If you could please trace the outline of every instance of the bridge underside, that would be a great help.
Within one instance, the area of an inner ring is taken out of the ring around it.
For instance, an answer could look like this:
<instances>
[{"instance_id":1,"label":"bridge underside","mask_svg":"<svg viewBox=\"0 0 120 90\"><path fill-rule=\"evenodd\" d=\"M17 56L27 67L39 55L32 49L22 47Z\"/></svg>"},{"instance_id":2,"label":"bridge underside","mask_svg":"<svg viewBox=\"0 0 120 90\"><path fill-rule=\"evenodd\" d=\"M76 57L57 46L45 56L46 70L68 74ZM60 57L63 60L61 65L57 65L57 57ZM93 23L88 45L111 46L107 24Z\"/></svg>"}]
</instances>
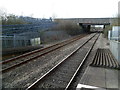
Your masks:
<instances>
[{"instance_id":1,"label":"bridge underside","mask_svg":"<svg viewBox=\"0 0 120 90\"><path fill-rule=\"evenodd\" d=\"M106 25L110 25L110 23L79 23L79 27L80 25L85 32L90 32L91 26L92 25L104 25L103 29L104 29Z\"/></svg>"}]
</instances>

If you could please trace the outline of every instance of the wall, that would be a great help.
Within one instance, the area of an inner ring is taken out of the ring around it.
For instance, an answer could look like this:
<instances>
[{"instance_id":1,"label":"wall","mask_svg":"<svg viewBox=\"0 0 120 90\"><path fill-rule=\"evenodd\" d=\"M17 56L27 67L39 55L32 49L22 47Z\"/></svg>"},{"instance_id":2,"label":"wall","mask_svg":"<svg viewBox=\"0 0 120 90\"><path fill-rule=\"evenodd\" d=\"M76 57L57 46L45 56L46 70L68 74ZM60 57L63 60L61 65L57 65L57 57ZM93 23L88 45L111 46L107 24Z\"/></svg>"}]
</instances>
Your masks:
<instances>
[{"instance_id":1,"label":"wall","mask_svg":"<svg viewBox=\"0 0 120 90\"><path fill-rule=\"evenodd\" d=\"M115 58L119 61L120 64L120 26L113 26L112 31L108 33L112 35L109 35L112 37L109 37L110 41L110 49Z\"/></svg>"},{"instance_id":2,"label":"wall","mask_svg":"<svg viewBox=\"0 0 120 90\"><path fill-rule=\"evenodd\" d=\"M110 40L110 49L115 58L119 61L120 64L120 42L112 40Z\"/></svg>"}]
</instances>

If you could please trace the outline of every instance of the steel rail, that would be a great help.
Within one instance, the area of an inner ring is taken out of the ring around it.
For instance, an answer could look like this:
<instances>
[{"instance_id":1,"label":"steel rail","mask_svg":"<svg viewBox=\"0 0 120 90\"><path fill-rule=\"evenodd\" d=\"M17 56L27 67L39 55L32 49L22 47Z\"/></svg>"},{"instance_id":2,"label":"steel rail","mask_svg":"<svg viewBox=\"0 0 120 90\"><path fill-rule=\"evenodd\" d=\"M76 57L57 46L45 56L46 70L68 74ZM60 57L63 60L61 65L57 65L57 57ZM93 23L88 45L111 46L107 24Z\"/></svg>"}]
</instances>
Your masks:
<instances>
[{"instance_id":1,"label":"steel rail","mask_svg":"<svg viewBox=\"0 0 120 90\"><path fill-rule=\"evenodd\" d=\"M85 61L89 55L95 44L99 37L99 34L98 36L94 42L92 46L88 51L80 64L72 77L65 89L65 90L69 90L68 89L70 86L72 82L76 76L78 72L79 70L80 72L80 70L83 65Z\"/></svg>"},{"instance_id":2,"label":"steel rail","mask_svg":"<svg viewBox=\"0 0 120 90\"><path fill-rule=\"evenodd\" d=\"M50 46L40 49L35 50L21 55L17 56L13 58L11 58L1 62L0 63L1 64L9 63L10 62L18 59L32 54L35 53L45 50L49 48L51 48L64 43L69 40L66 40L61 42L60 42ZM75 37L71 39L74 39L78 38L78 36L77 36ZM71 40L70 38L69 41L70 40ZM83 35L83 37L84 37L84 36Z\"/></svg>"},{"instance_id":3,"label":"steel rail","mask_svg":"<svg viewBox=\"0 0 120 90\"><path fill-rule=\"evenodd\" d=\"M49 53L56 50L60 48L73 42L81 38L78 37L74 39L72 39L72 40L65 43L64 41L65 44L62 43L63 45L57 47L49 51L43 53L39 55L37 55L27 59L26 60L13 65L6 68L2 69L2 71L0 71L0 72L4 73L10 70L16 68L14 67L18 67L24 64L37 58ZM58 43L56 46L59 45ZM53 47L53 46L52 45L52 47Z\"/></svg>"},{"instance_id":4,"label":"steel rail","mask_svg":"<svg viewBox=\"0 0 120 90\"><path fill-rule=\"evenodd\" d=\"M64 62L69 58L81 48L88 42L95 36L96 36L96 34L94 35L82 44L82 45L77 48L72 52L68 55L61 61L51 69L46 73L38 79L28 87L27 86L26 90L30 90L34 88L37 84L51 73L53 72L51 71L53 71Z\"/></svg>"}]
</instances>

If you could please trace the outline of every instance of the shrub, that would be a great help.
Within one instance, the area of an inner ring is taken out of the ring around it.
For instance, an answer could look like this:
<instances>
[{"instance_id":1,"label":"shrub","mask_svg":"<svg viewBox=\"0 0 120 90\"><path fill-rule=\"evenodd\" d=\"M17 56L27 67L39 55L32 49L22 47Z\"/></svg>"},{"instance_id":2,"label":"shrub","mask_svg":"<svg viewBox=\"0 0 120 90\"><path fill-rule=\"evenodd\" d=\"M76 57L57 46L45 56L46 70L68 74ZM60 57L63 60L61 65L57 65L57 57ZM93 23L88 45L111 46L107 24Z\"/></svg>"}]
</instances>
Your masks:
<instances>
[{"instance_id":1,"label":"shrub","mask_svg":"<svg viewBox=\"0 0 120 90\"><path fill-rule=\"evenodd\" d=\"M63 22L65 21L58 21L60 22L56 22L59 24L52 29L57 30L63 30L69 34L70 35L76 35L80 34L81 30L81 27L75 23L68 21Z\"/></svg>"}]
</instances>

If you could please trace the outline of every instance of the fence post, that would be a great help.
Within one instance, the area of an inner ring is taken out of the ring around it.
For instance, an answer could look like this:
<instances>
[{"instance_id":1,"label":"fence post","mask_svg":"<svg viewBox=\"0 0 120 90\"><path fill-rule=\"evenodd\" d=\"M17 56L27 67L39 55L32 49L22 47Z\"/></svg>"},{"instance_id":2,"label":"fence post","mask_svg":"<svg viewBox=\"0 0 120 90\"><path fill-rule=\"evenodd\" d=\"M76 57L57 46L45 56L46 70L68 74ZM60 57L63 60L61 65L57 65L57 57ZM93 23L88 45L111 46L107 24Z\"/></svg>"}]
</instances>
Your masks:
<instances>
[{"instance_id":1,"label":"fence post","mask_svg":"<svg viewBox=\"0 0 120 90\"><path fill-rule=\"evenodd\" d=\"M14 49L15 47L15 33L13 39Z\"/></svg>"}]
</instances>

